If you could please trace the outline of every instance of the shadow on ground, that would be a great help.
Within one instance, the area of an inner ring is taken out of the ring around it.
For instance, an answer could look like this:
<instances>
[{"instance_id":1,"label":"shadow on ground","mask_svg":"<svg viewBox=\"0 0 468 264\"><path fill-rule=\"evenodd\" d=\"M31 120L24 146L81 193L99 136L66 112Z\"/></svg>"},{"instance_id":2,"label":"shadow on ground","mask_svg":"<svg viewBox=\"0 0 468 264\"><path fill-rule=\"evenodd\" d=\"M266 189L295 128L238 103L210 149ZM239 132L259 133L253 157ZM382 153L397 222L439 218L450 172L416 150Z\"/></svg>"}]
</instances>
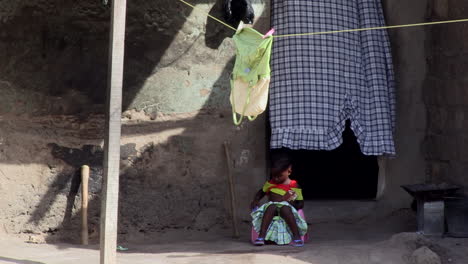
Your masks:
<instances>
[{"instance_id":1,"label":"shadow on ground","mask_svg":"<svg viewBox=\"0 0 468 264\"><path fill-rule=\"evenodd\" d=\"M42 262L38 262L24 259L16 259L4 257L0 256L0 261L7 263L24 264L46 264Z\"/></svg>"}]
</instances>

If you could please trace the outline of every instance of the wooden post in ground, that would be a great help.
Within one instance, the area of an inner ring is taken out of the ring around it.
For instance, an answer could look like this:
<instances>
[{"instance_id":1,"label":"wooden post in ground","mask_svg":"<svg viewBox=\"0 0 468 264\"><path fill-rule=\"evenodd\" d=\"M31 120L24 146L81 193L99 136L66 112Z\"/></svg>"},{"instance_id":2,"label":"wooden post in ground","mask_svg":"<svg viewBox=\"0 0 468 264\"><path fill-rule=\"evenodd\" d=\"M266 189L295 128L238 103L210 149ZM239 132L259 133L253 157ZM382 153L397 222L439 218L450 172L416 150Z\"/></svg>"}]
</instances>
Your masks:
<instances>
[{"instance_id":1,"label":"wooden post in ground","mask_svg":"<svg viewBox=\"0 0 468 264\"><path fill-rule=\"evenodd\" d=\"M119 182L120 148L121 126L122 98L123 66L124 54L125 25L126 11L126 0L113 0L111 6L112 10L111 13L110 36L107 99L106 131L104 146L104 172L102 192L101 220L100 225L100 264L116 264L117 234L117 227Z\"/></svg>"},{"instance_id":2,"label":"wooden post in ground","mask_svg":"<svg viewBox=\"0 0 468 264\"><path fill-rule=\"evenodd\" d=\"M81 241L82 245L88 245L89 241L88 224L88 189L89 173L90 169L87 165L83 165L81 168L81 172L82 192L82 204L81 208L82 216L82 230Z\"/></svg>"},{"instance_id":3,"label":"wooden post in ground","mask_svg":"<svg viewBox=\"0 0 468 264\"><path fill-rule=\"evenodd\" d=\"M231 209L231 213L233 230L233 237L235 238L239 238L239 233L237 221L237 210L236 206L237 206L235 191L234 182L232 172L232 168L230 152L230 145L228 141L224 141L224 148L227 162L228 172L228 182L230 194Z\"/></svg>"}]
</instances>

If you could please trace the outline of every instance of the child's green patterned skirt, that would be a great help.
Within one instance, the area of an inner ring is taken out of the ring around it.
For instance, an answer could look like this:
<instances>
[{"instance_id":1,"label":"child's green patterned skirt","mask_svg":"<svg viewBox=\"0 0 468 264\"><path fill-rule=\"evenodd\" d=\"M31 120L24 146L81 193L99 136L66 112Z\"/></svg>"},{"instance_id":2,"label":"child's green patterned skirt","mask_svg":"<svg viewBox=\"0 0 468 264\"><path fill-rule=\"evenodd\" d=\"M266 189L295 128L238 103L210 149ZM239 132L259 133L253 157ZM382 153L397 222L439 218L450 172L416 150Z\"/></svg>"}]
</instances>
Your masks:
<instances>
[{"instance_id":1,"label":"child's green patterned skirt","mask_svg":"<svg viewBox=\"0 0 468 264\"><path fill-rule=\"evenodd\" d=\"M294 214L300 235L302 236L307 233L307 224L305 220L300 216L295 208L287 202L269 202L262 205L258 209L251 213L253 226L256 232L259 233L261 226L264 213L270 205L277 206L279 210L283 206L289 206ZM284 245L289 244L292 240L292 233L289 227L283 218L278 215L274 217L267 231L266 235L265 240L272 241L279 245Z\"/></svg>"}]
</instances>

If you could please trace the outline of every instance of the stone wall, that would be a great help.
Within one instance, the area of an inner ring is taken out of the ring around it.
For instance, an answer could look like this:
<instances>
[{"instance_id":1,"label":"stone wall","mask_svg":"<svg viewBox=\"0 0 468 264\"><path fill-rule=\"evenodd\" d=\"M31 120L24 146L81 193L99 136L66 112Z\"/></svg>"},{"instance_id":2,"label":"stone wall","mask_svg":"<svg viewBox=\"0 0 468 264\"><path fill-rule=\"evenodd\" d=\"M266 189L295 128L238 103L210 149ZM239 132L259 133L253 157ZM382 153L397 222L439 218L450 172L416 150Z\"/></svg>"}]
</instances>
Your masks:
<instances>
[{"instance_id":1,"label":"stone wall","mask_svg":"<svg viewBox=\"0 0 468 264\"><path fill-rule=\"evenodd\" d=\"M428 123L424 147L425 158L427 162L428 181L439 182L447 182L468 187L468 139L467 135L468 129L468 81L467 77L468 67L468 61L467 57L468 51L468 28L466 23L457 23L430 27L430 55L428 59L428 74L424 91L424 102L427 108ZM468 17L468 1L433 0L431 19L438 20L462 19Z\"/></svg>"}]
</instances>

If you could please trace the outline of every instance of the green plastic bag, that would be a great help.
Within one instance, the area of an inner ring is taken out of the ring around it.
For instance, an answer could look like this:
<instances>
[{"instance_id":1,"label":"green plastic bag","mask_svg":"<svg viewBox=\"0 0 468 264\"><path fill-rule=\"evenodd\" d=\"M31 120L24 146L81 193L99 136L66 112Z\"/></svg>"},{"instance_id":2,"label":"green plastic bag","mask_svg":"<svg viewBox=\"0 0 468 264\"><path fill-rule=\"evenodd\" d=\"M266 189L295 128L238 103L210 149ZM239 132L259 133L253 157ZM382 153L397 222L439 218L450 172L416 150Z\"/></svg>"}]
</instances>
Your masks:
<instances>
[{"instance_id":1,"label":"green plastic bag","mask_svg":"<svg viewBox=\"0 0 468 264\"><path fill-rule=\"evenodd\" d=\"M263 39L263 34L251 28L243 28L236 33L233 38L236 46L236 59L235 64L231 78L231 89L230 100L232 107L234 124L240 125L245 115L250 121L254 120L257 116L265 111L268 101L268 97L270 78L270 62L273 39L272 35ZM239 113L240 118L236 117Z\"/></svg>"}]
</instances>

